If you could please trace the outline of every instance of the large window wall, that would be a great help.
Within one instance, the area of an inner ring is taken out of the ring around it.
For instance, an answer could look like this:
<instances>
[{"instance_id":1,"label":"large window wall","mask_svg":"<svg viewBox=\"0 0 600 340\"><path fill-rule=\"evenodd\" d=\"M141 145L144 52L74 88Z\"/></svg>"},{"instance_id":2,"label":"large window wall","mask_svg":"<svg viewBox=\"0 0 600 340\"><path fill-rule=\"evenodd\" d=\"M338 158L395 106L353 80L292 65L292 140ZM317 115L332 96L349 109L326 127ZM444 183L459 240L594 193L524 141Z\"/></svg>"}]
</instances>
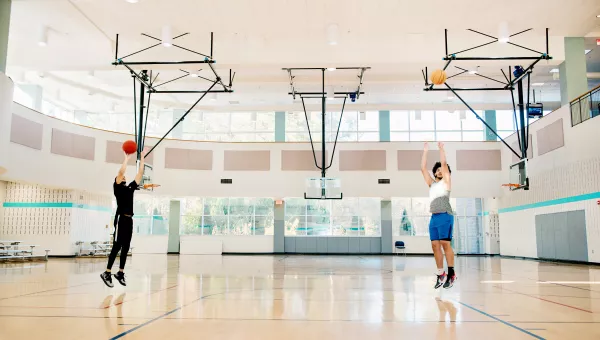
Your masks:
<instances>
[{"instance_id":1,"label":"large window wall","mask_svg":"<svg viewBox=\"0 0 600 340\"><path fill-rule=\"evenodd\" d=\"M307 200L303 198L285 198L285 236L380 236L381 232L381 200L377 198L345 198L341 200Z\"/></svg>"},{"instance_id":2,"label":"large window wall","mask_svg":"<svg viewBox=\"0 0 600 340\"><path fill-rule=\"evenodd\" d=\"M168 220L170 205L170 198L165 196L154 196L154 195L138 193L135 197L134 204L134 233L142 235L164 235L168 234L169 225ZM110 222L113 221L117 205L115 200L112 201L113 215Z\"/></svg>"},{"instance_id":3,"label":"large window wall","mask_svg":"<svg viewBox=\"0 0 600 340\"><path fill-rule=\"evenodd\" d=\"M274 235L274 201L270 198L202 198L194 197L192 198L186 198L181 200L181 208L180 235Z\"/></svg>"},{"instance_id":4,"label":"large window wall","mask_svg":"<svg viewBox=\"0 0 600 340\"><path fill-rule=\"evenodd\" d=\"M177 139L207 141L236 142L275 142L276 115L275 111L251 112L210 112L192 111L168 137ZM463 110L391 110L390 115L390 141L486 141L485 125L471 112ZM134 133L134 124L133 113L128 111L122 112L107 108L100 108L98 112L88 112L71 109L52 97L44 96L41 102L41 113L78 124L106 130L128 133ZM325 134L326 141L335 141L338 123L340 127L338 142L376 142L380 140L380 111L365 111L345 110L343 116L338 112L330 112L326 115ZM162 137L184 111L154 107L149 112L147 136ZM285 132L285 141L290 142L306 142L310 140L304 112L285 112ZM496 130L503 138L513 133L518 125L511 110L496 110ZM314 111L307 114L313 141L321 142L321 112ZM33 108L36 100L27 90L16 86L14 100L22 105ZM485 115L483 110L475 110L483 119ZM535 122L531 118L528 123Z\"/></svg>"},{"instance_id":5,"label":"large window wall","mask_svg":"<svg viewBox=\"0 0 600 340\"><path fill-rule=\"evenodd\" d=\"M483 200L480 198L450 198L451 204L454 210L454 246L459 253L465 253L470 254L483 252ZM394 197L392 200L392 217L393 235L399 237L404 235L409 236L429 236L429 222L431 218L429 211L429 198L424 198L414 197L410 198L402 197Z\"/></svg>"},{"instance_id":6,"label":"large window wall","mask_svg":"<svg viewBox=\"0 0 600 340\"><path fill-rule=\"evenodd\" d=\"M340 112L328 112L326 116L326 128L325 135L326 141L334 141L337 133L338 124L340 126L338 138L339 142L375 142L379 141L379 111L369 111L361 112L349 110L345 110L342 116ZM304 112L288 112L286 116L285 127L286 141L295 142L306 142L310 141L306 119ZM322 137L322 117L321 112L311 112L307 114L309 122L311 136L313 141L321 141Z\"/></svg>"}]
</instances>

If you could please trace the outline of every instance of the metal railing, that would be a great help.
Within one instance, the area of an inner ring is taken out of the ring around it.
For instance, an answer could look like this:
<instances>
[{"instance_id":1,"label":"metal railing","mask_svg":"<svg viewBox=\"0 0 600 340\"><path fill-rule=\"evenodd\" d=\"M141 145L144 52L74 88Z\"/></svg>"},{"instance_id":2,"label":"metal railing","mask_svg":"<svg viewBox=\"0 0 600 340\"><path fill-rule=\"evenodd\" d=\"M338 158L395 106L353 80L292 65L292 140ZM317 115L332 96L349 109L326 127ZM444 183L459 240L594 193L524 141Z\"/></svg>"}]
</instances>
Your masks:
<instances>
[{"instance_id":1,"label":"metal railing","mask_svg":"<svg viewBox=\"0 0 600 340\"><path fill-rule=\"evenodd\" d=\"M589 119L600 115L600 85L591 90L587 92L574 100L570 104L571 120L572 126L577 125Z\"/></svg>"}]
</instances>

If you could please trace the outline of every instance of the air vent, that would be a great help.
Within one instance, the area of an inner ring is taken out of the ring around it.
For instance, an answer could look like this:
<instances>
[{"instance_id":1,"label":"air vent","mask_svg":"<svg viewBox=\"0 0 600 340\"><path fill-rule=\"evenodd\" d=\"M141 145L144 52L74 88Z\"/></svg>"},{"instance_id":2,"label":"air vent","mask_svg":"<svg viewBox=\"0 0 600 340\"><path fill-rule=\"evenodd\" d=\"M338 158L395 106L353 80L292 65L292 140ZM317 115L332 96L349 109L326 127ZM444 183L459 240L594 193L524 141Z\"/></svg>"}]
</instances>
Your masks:
<instances>
[{"instance_id":1,"label":"air vent","mask_svg":"<svg viewBox=\"0 0 600 340\"><path fill-rule=\"evenodd\" d=\"M221 179L221 184L232 184L232 179Z\"/></svg>"},{"instance_id":2,"label":"air vent","mask_svg":"<svg viewBox=\"0 0 600 340\"><path fill-rule=\"evenodd\" d=\"M390 179L378 179L378 184L390 184Z\"/></svg>"},{"instance_id":3,"label":"air vent","mask_svg":"<svg viewBox=\"0 0 600 340\"><path fill-rule=\"evenodd\" d=\"M237 105L241 103L238 101L229 101L229 104L233 105Z\"/></svg>"}]
</instances>

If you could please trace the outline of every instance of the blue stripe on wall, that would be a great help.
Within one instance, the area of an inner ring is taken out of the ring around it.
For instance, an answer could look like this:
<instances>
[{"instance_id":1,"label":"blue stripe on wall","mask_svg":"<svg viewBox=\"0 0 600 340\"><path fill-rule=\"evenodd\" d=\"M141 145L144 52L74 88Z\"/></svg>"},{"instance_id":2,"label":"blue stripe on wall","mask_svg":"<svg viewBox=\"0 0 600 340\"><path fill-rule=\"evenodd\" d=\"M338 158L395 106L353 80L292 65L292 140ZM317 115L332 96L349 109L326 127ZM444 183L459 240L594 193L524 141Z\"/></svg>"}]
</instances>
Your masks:
<instances>
[{"instance_id":1,"label":"blue stripe on wall","mask_svg":"<svg viewBox=\"0 0 600 340\"><path fill-rule=\"evenodd\" d=\"M594 199L600 199L600 192L595 192L587 194L580 195L567 197L545 201L529 204L511 207L499 209L498 212L501 213L505 213L517 211L537 208L555 205L564 204L582 201Z\"/></svg>"},{"instance_id":2,"label":"blue stripe on wall","mask_svg":"<svg viewBox=\"0 0 600 340\"><path fill-rule=\"evenodd\" d=\"M77 204L70 202L7 202L3 203L3 208L75 208L87 210L92 210L110 212L112 208L101 206L95 206L83 204Z\"/></svg>"}]
</instances>

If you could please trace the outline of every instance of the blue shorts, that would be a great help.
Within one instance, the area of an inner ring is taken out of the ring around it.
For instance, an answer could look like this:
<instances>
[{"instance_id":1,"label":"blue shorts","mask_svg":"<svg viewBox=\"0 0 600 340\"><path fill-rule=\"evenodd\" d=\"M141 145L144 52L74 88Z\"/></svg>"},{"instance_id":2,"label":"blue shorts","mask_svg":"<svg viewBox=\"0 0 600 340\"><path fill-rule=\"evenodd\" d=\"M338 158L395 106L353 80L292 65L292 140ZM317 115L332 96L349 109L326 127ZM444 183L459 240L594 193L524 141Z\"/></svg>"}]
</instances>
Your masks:
<instances>
[{"instance_id":1,"label":"blue shorts","mask_svg":"<svg viewBox=\"0 0 600 340\"><path fill-rule=\"evenodd\" d=\"M446 213L441 213L437 214L433 214L431 218L429 226L430 240L433 241L438 240L442 240L451 241L452 237L454 220L454 216L450 214Z\"/></svg>"}]
</instances>

